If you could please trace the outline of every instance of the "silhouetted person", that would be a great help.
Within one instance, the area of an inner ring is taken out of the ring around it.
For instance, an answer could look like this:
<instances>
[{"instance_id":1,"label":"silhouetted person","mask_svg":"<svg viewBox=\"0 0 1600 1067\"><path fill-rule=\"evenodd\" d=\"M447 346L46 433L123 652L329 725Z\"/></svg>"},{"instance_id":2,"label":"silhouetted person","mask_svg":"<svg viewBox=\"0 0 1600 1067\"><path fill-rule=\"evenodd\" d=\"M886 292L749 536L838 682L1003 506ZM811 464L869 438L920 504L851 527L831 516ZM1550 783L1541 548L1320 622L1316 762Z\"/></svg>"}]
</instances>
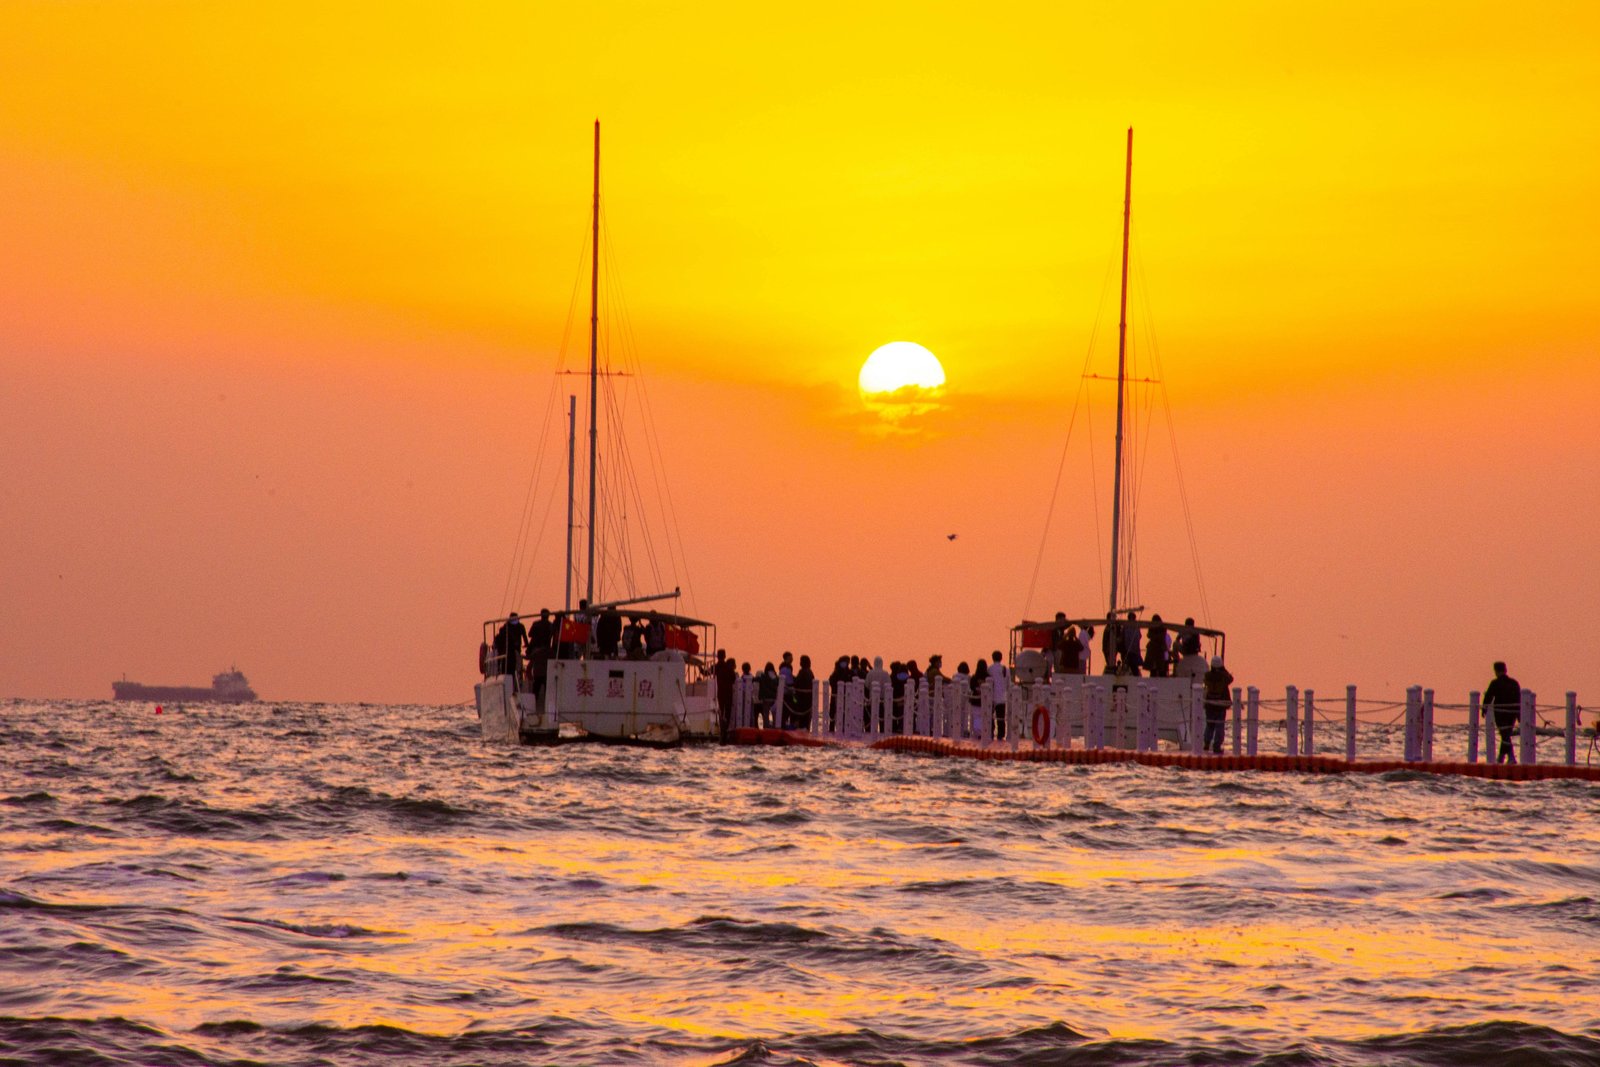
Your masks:
<instances>
[{"instance_id":1,"label":"silhouetted person","mask_svg":"<svg viewBox=\"0 0 1600 1067\"><path fill-rule=\"evenodd\" d=\"M500 657L501 673L516 675L520 669L522 651L526 643L527 637L526 631L517 614L513 611L495 635L494 642L494 651Z\"/></svg>"},{"instance_id":2,"label":"silhouetted person","mask_svg":"<svg viewBox=\"0 0 1600 1067\"><path fill-rule=\"evenodd\" d=\"M777 700L780 679L774 665L769 661L757 677L757 711L763 725L770 727L778 725L775 707Z\"/></svg>"},{"instance_id":3,"label":"silhouetted person","mask_svg":"<svg viewBox=\"0 0 1600 1067\"><path fill-rule=\"evenodd\" d=\"M1147 631L1144 664L1151 677L1167 677L1170 655L1168 631L1159 614L1153 614Z\"/></svg>"},{"instance_id":4,"label":"silhouetted person","mask_svg":"<svg viewBox=\"0 0 1600 1067\"><path fill-rule=\"evenodd\" d=\"M646 658L645 643L645 625L644 620L637 616L631 616L623 630L622 639L622 655L626 658L632 660L641 660Z\"/></svg>"},{"instance_id":5,"label":"silhouetted person","mask_svg":"<svg viewBox=\"0 0 1600 1067\"><path fill-rule=\"evenodd\" d=\"M1128 611L1121 636L1122 640L1122 668L1124 672L1135 677L1140 675L1141 652L1140 647L1140 630L1137 624L1137 612Z\"/></svg>"},{"instance_id":6,"label":"silhouetted person","mask_svg":"<svg viewBox=\"0 0 1600 1067\"><path fill-rule=\"evenodd\" d=\"M1521 689L1519 683L1508 675L1506 664L1500 660L1492 664L1495 676L1484 692L1483 711L1486 717L1492 713L1501 738L1500 748L1494 763L1517 763L1511 739L1520 722L1521 704Z\"/></svg>"},{"instance_id":7,"label":"silhouetted person","mask_svg":"<svg viewBox=\"0 0 1600 1067\"><path fill-rule=\"evenodd\" d=\"M809 727L813 710L816 681L809 656L802 653L800 660L800 668L794 675L794 728L804 729Z\"/></svg>"},{"instance_id":8,"label":"silhouetted person","mask_svg":"<svg viewBox=\"0 0 1600 1067\"><path fill-rule=\"evenodd\" d=\"M623 623L621 614L610 608L600 612L595 627L595 641L598 657L602 659L616 659L621 640Z\"/></svg>"},{"instance_id":9,"label":"silhouetted person","mask_svg":"<svg viewBox=\"0 0 1600 1067\"><path fill-rule=\"evenodd\" d=\"M549 609L541 609L538 619L528 627L527 642L528 655L533 691L537 695L542 696L545 686L546 666L554 650L556 631Z\"/></svg>"},{"instance_id":10,"label":"silhouetted person","mask_svg":"<svg viewBox=\"0 0 1600 1067\"><path fill-rule=\"evenodd\" d=\"M1200 634L1195 630L1195 621L1191 616L1185 619L1178 637L1175 650L1179 656L1192 655L1198 655L1201 650Z\"/></svg>"},{"instance_id":11,"label":"silhouetted person","mask_svg":"<svg viewBox=\"0 0 1600 1067\"><path fill-rule=\"evenodd\" d=\"M735 662L726 656L725 650L717 649L713 673L715 680L720 715L725 731L733 709L733 693L738 671Z\"/></svg>"},{"instance_id":12,"label":"silhouetted person","mask_svg":"<svg viewBox=\"0 0 1600 1067\"><path fill-rule=\"evenodd\" d=\"M1221 753L1227 713L1231 704L1230 686L1234 678L1225 667L1220 656L1212 657L1210 668L1202 678L1204 689L1205 730L1202 743L1202 749L1217 754Z\"/></svg>"},{"instance_id":13,"label":"silhouetted person","mask_svg":"<svg viewBox=\"0 0 1600 1067\"><path fill-rule=\"evenodd\" d=\"M1007 731L1006 718L1008 692L1009 672L1003 661L1002 653L996 649L992 654L992 661L988 668L988 684L990 684L993 697L994 738L1001 740L1005 739Z\"/></svg>"},{"instance_id":14,"label":"silhouetted person","mask_svg":"<svg viewBox=\"0 0 1600 1067\"><path fill-rule=\"evenodd\" d=\"M1052 673L1069 673L1067 669L1068 649L1067 650L1068 630L1071 629L1074 639L1076 634L1075 628L1069 628L1065 613L1058 611L1055 615L1054 624L1051 630L1049 650L1050 654L1050 669Z\"/></svg>"}]
</instances>

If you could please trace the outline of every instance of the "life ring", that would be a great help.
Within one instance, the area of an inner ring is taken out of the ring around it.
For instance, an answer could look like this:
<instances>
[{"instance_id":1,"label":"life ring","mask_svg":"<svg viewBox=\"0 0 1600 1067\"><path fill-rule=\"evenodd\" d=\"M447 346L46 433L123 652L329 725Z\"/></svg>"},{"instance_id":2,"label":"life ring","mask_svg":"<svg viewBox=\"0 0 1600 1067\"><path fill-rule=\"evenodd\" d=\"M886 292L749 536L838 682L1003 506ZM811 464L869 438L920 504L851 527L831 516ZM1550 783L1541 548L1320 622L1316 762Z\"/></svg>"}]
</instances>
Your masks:
<instances>
[{"instance_id":1,"label":"life ring","mask_svg":"<svg viewBox=\"0 0 1600 1067\"><path fill-rule=\"evenodd\" d=\"M1046 706L1041 704L1034 708L1032 720L1032 736L1035 743L1042 746L1049 740L1050 730L1049 712Z\"/></svg>"},{"instance_id":2,"label":"life ring","mask_svg":"<svg viewBox=\"0 0 1600 1067\"><path fill-rule=\"evenodd\" d=\"M480 644L478 667L481 675L487 675L487 663L489 648L487 641Z\"/></svg>"}]
</instances>

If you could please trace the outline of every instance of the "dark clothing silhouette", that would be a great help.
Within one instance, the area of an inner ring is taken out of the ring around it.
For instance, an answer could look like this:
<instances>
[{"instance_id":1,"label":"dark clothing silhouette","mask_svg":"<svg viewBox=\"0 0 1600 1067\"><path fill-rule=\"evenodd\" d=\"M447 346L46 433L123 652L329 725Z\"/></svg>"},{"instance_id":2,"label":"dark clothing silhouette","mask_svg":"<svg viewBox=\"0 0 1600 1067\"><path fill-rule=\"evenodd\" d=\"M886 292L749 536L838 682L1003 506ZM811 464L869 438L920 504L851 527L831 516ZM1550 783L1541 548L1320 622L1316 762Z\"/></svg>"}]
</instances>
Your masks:
<instances>
[{"instance_id":1,"label":"dark clothing silhouette","mask_svg":"<svg viewBox=\"0 0 1600 1067\"><path fill-rule=\"evenodd\" d=\"M526 642L526 631L519 619L512 618L499 629L494 640L494 651L501 659L502 673L516 675L520 669L522 651Z\"/></svg>"},{"instance_id":2,"label":"dark clothing silhouette","mask_svg":"<svg viewBox=\"0 0 1600 1067\"><path fill-rule=\"evenodd\" d=\"M621 640L623 624L622 616L618 612L607 610L600 613L595 629L595 638L597 654L602 659L615 659Z\"/></svg>"},{"instance_id":3,"label":"dark clothing silhouette","mask_svg":"<svg viewBox=\"0 0 1600 1067\"><path fill-rule=\"evenodd\" d=\"M1230 672L1219 664L1210 668L1203 677L1204 694L1203 698L1206 722L1202 748L1213 753L1221 753L1227 713L1231 704L1230 686L1234 679Z\"/></svg>"},{"instance_id":4,"label":"dark clothing silhouette","mask_svg":"<svg viewBox=\"0 0 1600 1067\"><path fill-rule=\"evenodd\" d=\"M1499 674L1486 688L1483 703L1483 711L1486 716L1492 713L1501 737L1501 745L1495 763L1516 762L1511 737L1520 723L1521 711L1521 688L1516 680L1505 674Z\"/></svg>"}]
</instances>

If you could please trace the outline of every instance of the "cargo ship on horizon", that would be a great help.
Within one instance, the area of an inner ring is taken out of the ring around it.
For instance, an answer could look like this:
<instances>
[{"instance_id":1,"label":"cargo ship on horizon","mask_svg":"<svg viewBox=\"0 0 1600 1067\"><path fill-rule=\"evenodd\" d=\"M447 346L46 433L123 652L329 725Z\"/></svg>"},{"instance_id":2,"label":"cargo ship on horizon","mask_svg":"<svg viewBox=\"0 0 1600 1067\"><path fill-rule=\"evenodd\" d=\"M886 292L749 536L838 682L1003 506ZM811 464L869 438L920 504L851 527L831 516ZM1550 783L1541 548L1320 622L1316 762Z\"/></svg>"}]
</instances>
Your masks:
<instances>
[{"instance_id":1,"label":"cargo ship on horizon","mask_svg":"<svg viewBox=\"0 0 1600 1067\"><path fill-rule=\"evenodd\" d=\"M114 699L119 700L183 703L248 703L258 700L257 694L251 689L245 676L234 667L214 676L211 688L176 686L149 686L123 679L112 683Z\"/></svg>"}]
</instances>

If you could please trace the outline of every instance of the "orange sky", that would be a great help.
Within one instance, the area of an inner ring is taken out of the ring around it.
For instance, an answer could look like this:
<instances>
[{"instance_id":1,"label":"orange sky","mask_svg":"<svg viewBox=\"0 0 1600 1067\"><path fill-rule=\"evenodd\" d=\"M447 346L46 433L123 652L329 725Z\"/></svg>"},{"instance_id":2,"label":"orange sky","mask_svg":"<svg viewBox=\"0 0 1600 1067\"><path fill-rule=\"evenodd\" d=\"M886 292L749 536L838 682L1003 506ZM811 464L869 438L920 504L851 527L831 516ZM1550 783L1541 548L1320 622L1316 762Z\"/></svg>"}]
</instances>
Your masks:
<instances>
[{"instance_id":1,"label":"orange sky","mask_svg":"<svg viewBox=\"0 0 1600 1067\"><path fill-rule=\"evenodd\" d=\"M1243 682L1394 693L1415 682L1459 701L1501 656L1544 702L1571 688L1600 702L1587 621L1600 597L1593 545L1600 518L1600 253L1600 84L1593 3L1457 4L1356 3L1309 15L1271 4L1118 4L808 8L803 17L737 5L589 5L580 13L478 5L467 15L385 5L10 3L0 10L0 460L2 696L105 696L113 677L191 684L236 661L268 699L468 700L480 621L499 610L526 486L584 249L591 121L604 121L607 238L668 463L695 605L740 659L850 651L965 660L998 646L1021 611L1102 611L1106 472L1091 480L1086 423L1077 424L1034 602L1026 601L1057 463L1096 321L1092 370L1112 368L1123 130L1136 127L1134 336L1142 356L1157 342L1182 455L1212 623L1230 631L1230 665ZM1199 611L1169 450L1157 434L1140 520L1141 600L1171 617ZM924 343L945 362L945 408L885 436L853 392L865 355L896 338ZM560 599L559 533L548 534L523 610ZM1093 385L1096 461L1109 457L1106 389Z\"/></svg>"}]
</instances>

